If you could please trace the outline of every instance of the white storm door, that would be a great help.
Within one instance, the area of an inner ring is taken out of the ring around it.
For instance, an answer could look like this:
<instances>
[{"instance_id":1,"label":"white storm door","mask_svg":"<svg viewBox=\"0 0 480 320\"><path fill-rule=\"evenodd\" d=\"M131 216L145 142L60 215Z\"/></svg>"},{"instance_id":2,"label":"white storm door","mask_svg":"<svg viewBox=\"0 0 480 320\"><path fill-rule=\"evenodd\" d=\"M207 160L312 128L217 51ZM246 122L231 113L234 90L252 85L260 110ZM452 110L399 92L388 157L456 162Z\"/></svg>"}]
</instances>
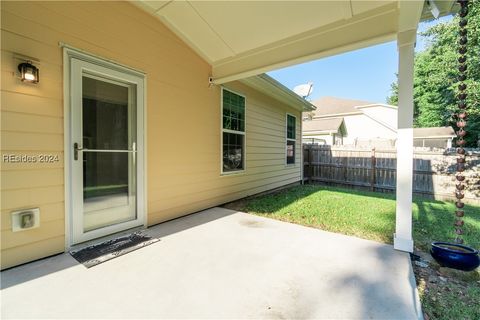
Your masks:
<instances>
[{"instance_id":1,"label":"white storm door","mask_svg":"<svg viewBox=\"0 0 480 320\"><path fill-rule=\"evenodd\" d=\"M138 76L78 59L72 58L70 66L71 118L71 148L72 232L72 244L83 242L144 224L143 203L143 102L144 78Z\"/></svg>"}]
</instances>

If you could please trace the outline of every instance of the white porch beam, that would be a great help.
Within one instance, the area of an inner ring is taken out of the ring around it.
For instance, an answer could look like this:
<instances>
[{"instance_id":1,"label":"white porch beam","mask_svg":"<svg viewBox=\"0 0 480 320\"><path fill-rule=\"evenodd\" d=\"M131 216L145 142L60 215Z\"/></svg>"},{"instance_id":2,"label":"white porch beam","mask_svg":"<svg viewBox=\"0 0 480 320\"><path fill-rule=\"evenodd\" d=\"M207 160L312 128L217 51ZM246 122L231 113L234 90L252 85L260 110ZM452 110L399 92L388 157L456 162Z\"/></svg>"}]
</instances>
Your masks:
<instances>
[{"instance_id":1,"label":"white porch beam","mask_svg":"<svg viewBox=\"0 0 480 320\"><path fill-rule=\"evenodd\" d=\"M394 248L398 250L409 252L413 252L412 224L413 176L413 117L414 113L413 102L414 51L418 23L419 23L424 4L423 0L415 1L400 1L399 6L400 12L397 39L397 43L399 56L398 79L398 120L397 143L397 164L396 197L396 231L394 235Z\"/></svg>"},{"instance_id":2,"label":"white porch beam","mask_svg":"<svg viewBox=\"0 0 480 320\"><path fill-rule=\"evenodd\" d=\"M263 52L244 58L237 58L229 59L228 63L213 66L213 83L218 85L256 75L285 67L339 54L364 48L395 40L395 33L391 31L366 40L345 44L337 45L327 49L311 49L311 53L298 57L295 52L297 49L292 46L281 53L283 49L276 49L271 52ZM312 40L311 44L320 43L325 43L320 40ZM272 56L279 58L276 62L271 64ZM315 45L309 45L312 47Z\"/></svg>"}]
</instances>

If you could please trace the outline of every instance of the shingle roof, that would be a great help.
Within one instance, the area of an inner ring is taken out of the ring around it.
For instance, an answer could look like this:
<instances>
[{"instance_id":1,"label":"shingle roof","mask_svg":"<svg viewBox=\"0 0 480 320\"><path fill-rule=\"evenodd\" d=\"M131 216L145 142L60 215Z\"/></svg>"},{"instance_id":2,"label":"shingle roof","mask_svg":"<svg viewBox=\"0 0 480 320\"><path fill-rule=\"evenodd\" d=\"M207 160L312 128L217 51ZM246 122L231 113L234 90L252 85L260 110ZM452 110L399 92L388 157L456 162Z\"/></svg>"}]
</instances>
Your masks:
<instances>
[{"instance_id":1,"label":"shingle roof","mask_svg":"<svg viewBox=\"0 0 480 320\"><path fill-rule=\"evenodd\" d=\"M343 122L343 118L331 118L329 119L317 119L306 121L304 121L302 125L302 129L303 133L314 132L321 132L336 133L340 130L340 126L341 126Z\"/></svg>"},{"instance_id":2,"label":"shingle roof","mask_svg":"<svg viewBox=\"0 0 480 320\"><path fill-rule=\"evenodd\" d=\"M335 114L362 113L362 112L354 107L358 106L374 104L374 103L365 101L357 100L346 99L328 96L326 96L319 99L311 102L318 108L314 112L314 117L325 116Z\"/></svg>"},{"instance_id":3,"label":"shingle roof","mask_svg":"<svg viewBox=\"0 0 480 320\"><path fill-rule=\"evenodd\" d=\"M445 137L453 137L456 135L455 132L451 126L447 126L449 127L441 127L419 128L414 128L413 130L413 134L414 138L424 138Z\"/></svg>"}]
</instances>

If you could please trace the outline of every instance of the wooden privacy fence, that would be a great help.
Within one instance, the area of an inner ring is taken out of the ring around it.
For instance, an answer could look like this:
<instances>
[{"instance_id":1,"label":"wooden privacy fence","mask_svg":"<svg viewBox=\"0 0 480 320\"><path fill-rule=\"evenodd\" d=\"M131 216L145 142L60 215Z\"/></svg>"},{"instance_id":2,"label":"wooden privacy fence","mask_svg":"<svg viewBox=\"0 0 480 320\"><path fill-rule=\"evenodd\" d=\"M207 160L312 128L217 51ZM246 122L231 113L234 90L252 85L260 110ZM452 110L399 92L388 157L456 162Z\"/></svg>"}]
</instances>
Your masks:
<instances>
[{"instance_id":1,"label":"wooden privacy fence","mask_svg":"<svg viewBox=\"0 0 480 320\"><path fill-rule=\"evenodd\" d=\"M304 181L333 185L340 185L361 188L367 188L373 191L386 192L394 192L396 187L396 150L379 150L341 146L313 145L303 144L304 158ZM413 192L418 195L430 196L439 199L454 199L455 172L456 168L456 158L454 150L447 152L440 150L430 150L423 148L415 148L413 168ZM466 169L464 173L467 178L467 188L465 196L466 202L480 204L480 152L470 151L467 157Z\"/></svg>"}]
</instances>

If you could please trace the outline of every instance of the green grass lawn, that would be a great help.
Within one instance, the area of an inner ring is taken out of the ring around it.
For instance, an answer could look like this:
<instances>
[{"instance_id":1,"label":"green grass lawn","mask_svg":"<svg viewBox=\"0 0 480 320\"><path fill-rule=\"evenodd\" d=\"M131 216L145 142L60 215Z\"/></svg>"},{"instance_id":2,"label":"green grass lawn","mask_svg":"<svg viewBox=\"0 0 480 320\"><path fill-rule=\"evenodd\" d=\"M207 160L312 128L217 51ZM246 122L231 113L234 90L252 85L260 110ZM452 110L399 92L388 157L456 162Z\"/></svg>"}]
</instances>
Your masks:
<instances>
[{"instance_id":1,"label":"green grass lawn","mask_svg":"<svg viewBox=\"0 0 480 320\"><path fill-rule=\"evenodd\" d=\"M317 228L329 231L392 244L395 227L395 202L394 195L312 185L305 185L291 188L268 195L244 199L225 206L233 209L280 220ZM480 319L480 272L455 272L450 269L442 268L434 262L427 268L414 267L423 308L427 319ZM423 252L428 252L431 241L452 241L454 237L453 226L455 205L451 202L437 201L420 198L415 198L413 206L413 235L416 249ZM480 248L480 206L465 205L465 244L476 248Z\"/></svg>"},{"instance_id":2,"label":"green grass lawn","mask_svg":"<svg viewBox=\"0 0 480 320\"><path fill-rule=\"evenodd\" d=\"M294 187L269 195L249 199L243 202L243 210L250 213L280 220L318 228L329 231L392 244L395 228L395 202L394 195L361 191L339 188L310 185ZM415 245L419 249L426 250L431 241L448 241L453 239L454 204L450 202L436 201L417 197L414 201L413 210L413 225ZM465 205L465 243L477 248L480 246L480 207Z\"/></svg>"}]
</instances>

